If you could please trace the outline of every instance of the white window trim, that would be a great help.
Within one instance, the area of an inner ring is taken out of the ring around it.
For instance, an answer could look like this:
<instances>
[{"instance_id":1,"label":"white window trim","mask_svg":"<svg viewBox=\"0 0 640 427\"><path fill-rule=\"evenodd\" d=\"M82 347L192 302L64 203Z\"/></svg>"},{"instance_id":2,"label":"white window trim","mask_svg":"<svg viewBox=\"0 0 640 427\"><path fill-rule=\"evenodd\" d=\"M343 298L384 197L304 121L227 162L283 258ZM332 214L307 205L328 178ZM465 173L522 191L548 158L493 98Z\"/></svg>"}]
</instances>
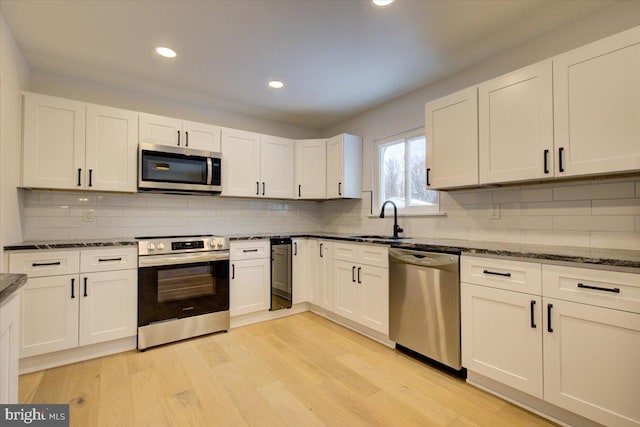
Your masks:
<instances>
[{"instance_id":1,"label":"white window trim","mask_svg":"<svg viewBox=\"0 0 640 427\"><path fill-rule=\"evenodd\" d=\"M372 153L373 177L373 192L372 196L373 206L373 212L368 216L373 217L378 217L380 212L380 207L383 201L380 198L381 191L380 162L380 146L402 140L406 140L425 135L425 131L424 127L420 127L392 135L387 137L376 139L374 141ZM443 216L447 213L440 211L440 198L438 193L438 202L436 206L411 206L402 208L398 208L398 216L406 217L411 216L423 217L430 216ZM385 208L385 215L393 213L393 207L388 205ZM405 150L405 165L408 154Z\"/></svg>"}]
</instances>

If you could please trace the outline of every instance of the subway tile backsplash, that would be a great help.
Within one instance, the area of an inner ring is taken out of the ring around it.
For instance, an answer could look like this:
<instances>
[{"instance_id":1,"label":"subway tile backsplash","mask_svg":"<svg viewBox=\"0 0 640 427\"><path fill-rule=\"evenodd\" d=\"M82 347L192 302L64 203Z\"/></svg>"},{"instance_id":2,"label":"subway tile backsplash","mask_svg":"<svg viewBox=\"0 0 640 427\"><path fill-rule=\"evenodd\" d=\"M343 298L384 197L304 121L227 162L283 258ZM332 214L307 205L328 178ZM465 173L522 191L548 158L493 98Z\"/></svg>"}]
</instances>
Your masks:
<instances>
[{"instance_id":1,"label":"subway tile backsplash","mask_svg":"<svg viewBox=\"0 0 640 427\"><path fill-rule=\"evenodd\" d=\"M354 234L392 234L392 218L379 219L377 206L370 212L370 192L364 191L362 200L341 200L320 202L237 199L228 199L219 197L152 194L107 194L21 190L21 211L24 240L48 239L109 238L177 234L227 234L309 232L319 231ZM513 243L596 247L640 250L640 178L631 178L546 184L440 193L441 210L446 215L421 217L401 217L399 221L407 236L416 238L463 239ZM500 204L500 219L489 219L491 204ZM85 209L93 209L94 219L86 222L82 216Z\"/></svg>"}]
</instances>

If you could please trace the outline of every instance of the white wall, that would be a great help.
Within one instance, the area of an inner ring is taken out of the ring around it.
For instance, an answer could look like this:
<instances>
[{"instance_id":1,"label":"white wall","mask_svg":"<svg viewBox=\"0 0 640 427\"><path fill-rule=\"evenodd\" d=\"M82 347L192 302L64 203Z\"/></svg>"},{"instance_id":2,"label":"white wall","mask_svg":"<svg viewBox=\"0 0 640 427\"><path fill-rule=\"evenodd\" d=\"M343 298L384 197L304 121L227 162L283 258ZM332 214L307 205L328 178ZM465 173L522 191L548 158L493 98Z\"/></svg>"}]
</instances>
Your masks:
<instances>
[{"instance_id":1,"label":"white wall","mask_svg":"<svg viewBox=\"0 0 640 427\"><path fill-rule=\"evenodd\" d=\"M18 193L16 188L20 181L21 148L21 113L22 109L21 90L26 89L29 75L29 71L25 61L15 44L13 37L2 15L0 13L0 272L4 272L2 248L4 244L22 240Z\"/></svg>"},{"instance_id":2,"label":"white wall","mask_svg":"<svg viewBox=\"0 0 640 427\"><path fill-rule=\"evenodd\" d=\"M551 244L640 249L640 208L638 198L638 180L597 181L577 184L575 197L569 189L573 184L562 183L494 190L482 190L442 193L441 204L447 217L412 218L401 221L409 236ZM323 206L323 230L337 232L391 232L391 221L368 217L372 179L373 143L375 139L424 125L424 106L426 102L593 41L640 24L640 1L618 2L606 9L476 65L324 130L326 136L348 131L363 136L363 203L353 202L343 205L331 202ZM499 220L488 220L486 210L489 203L503 203L503 217ZM567 214L576 216L575 221L567 220ZM536 195L532 201L530 194Z\"/></svg>"}]
</instances>

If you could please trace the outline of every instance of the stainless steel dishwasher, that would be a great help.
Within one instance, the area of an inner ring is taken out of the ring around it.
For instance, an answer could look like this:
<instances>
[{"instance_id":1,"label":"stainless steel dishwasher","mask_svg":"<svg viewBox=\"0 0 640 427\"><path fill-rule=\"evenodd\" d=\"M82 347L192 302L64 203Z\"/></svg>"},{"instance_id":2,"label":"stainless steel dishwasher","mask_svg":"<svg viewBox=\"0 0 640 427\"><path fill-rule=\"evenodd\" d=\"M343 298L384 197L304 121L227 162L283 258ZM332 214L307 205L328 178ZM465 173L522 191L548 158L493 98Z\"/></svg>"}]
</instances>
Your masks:
<instances>
[{"instance_id":1,"label":"stainless steel dishwasher","mask_svg":"<svg viewBox=\"0 0 640 427\"><path fill-rule=\"evenodd\" d=\"M459 259L458 255L391 248L389 252L389 318L390 322L389 335L390 339L400 346L418 353L457 370L461 369L460 338L460 300Z\"/></svg>"}]
</instances>

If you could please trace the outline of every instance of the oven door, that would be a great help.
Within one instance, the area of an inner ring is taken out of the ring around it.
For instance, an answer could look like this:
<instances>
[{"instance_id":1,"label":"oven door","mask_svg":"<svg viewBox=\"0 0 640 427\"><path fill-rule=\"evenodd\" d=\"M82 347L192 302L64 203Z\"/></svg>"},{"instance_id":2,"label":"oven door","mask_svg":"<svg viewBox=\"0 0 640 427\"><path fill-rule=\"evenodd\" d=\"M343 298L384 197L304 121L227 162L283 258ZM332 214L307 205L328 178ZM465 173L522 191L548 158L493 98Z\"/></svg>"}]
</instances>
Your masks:
<instances>
[{"instance_id":1,"label":"oven door","mask_svg":"<svg viewBox=\"0 0 640 427\"><path fill-rule=\"evenodd\" d=\"M229 274L228 252L222 254L214 252L206 255L193 254L141 257L139 261L138 278L138 327L158 322L229 310Z\"/></svg>"}]
</instances>

